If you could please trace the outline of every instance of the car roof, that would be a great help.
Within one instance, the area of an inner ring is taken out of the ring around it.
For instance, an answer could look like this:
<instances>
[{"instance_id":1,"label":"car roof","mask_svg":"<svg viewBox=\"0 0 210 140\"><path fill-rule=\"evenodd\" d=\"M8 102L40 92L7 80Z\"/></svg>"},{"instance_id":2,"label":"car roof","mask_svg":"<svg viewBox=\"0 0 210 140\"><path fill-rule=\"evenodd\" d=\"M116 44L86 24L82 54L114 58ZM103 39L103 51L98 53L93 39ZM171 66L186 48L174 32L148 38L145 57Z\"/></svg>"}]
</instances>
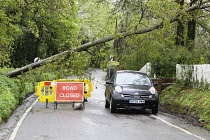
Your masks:
<instances>
[{"instance_id":1,"label":"car roof","mask_svg":"<svg viewBox=\"0 0 210 140\"><path fill-rule=\"evenodd\" d=\"M147 75L147 73L142 72L134 70L119 70L115 72L118 73L138 73L143 75Z\"/></svg>"}]
</instances>

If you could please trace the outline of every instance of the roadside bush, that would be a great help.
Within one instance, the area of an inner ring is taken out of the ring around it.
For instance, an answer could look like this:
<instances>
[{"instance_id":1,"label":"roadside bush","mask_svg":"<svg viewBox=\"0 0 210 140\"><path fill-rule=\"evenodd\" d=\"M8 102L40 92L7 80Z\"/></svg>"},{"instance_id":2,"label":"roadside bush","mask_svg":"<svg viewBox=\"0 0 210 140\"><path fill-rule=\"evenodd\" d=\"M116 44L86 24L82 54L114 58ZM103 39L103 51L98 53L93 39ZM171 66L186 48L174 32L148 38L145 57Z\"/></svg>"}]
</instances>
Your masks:
<instances>
[{"instance_id":1,"label":"roadside bush","mask_svg":"<svg viewBox=\"0 0 210 140\"><path fill-rule=\"evenodd\" d=\"M210 91L208 90L182 87L180 87L177 85L172 85L163 90L161 94L160 95L160 105L164 107L166 109L178 114L187 115L194 118L198 118L200 123L204 125L204 127L208 130L210 130L210 109L209 111L210 106L209 101L210 103Z\"/></svg>"},{"instance_id":2,"label":"roadside bush","mask_svg":"<svg viewBox=\"0 0 210 140\"><path fill-rule=\"evenodd\" d=\"M0 75L6 74L7 73L13 70L14 70L14 68L10 68L4 67L5 68L0 68Z\"/></svg>"},{"instance_id":3,"label":"roadside bush","mask_svg":"<svg viewBox=\"0 0 210 140\"><path fill-rule=\"evenodd\" d=\"M0 119L0 123L1 125L2 121L6 121L11 115L18 105L22 104L23 100L31 94L33 94L34 90L34 87L38 84L36 83L42 80L51 80L56 77L55 74L46 72L47 73L42 72L41 74L36 74L40 72L38 71L30 71L32 72L25 73L15 78L10 78L6 76L0 76Z\"/></svg>"},{"instance_id":4,"label":"roadside bush","mask_svg":"<svg viewBox=\"0 0 210 140\"><path fill-rule=\"evenodd\" d=\"M1 112L0 112L3 119L8 119L13 111L16 107L17 103L17 101L13 95L11 94L13 93L6 93L2 95L0 99Z\"/></svg>"},{"instance_id":5,"label":"roadside bush","mask_svg":"<svg viewBox=\"0 0 210 140\"><path fill-rule=\"evenodd\" d=\"M15 80L16 82L16 80L8 78L9 77L4 76L0 76L0 84L1 82L0 87L0 115L1 118L0 121L1 124L2 120L8 119L13 111L16 107L19 101L19 91L17 87Z\"/></svg>"}]
</instances>

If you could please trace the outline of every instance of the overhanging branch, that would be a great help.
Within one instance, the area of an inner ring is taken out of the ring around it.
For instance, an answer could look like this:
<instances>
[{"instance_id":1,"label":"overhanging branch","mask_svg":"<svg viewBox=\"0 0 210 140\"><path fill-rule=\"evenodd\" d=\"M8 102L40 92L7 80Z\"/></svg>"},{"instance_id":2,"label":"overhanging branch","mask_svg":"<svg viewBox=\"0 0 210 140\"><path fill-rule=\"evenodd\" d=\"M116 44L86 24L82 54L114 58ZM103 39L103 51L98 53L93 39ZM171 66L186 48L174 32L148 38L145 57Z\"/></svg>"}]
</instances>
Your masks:
<instances>
[{"instance_id":1,"label":"overhanging branch","mask_svg":"<svg viewBox=\"0 0 210 140\"><path fill-rule=\"evenodd\" d=\"M142 34L153 31L154 30L162 28L164 25L164 21L160 22L155 25L141 30L135 31L136 30L129 31L122 33L118 33L114 35L105 37L91 42L85 44L71 50L66 51L53 56L47 58L31 64L25 66L21 68L14 71L10 72L4 75L10 77L14 77L22 73L30 70L40 66L41 65L50 61L54 59L60 58L61 56L66 55L70 55L70 52L75 51L80 52L86 50L87 50L92 47L99 44L103 43L108 42L117 38L122 38L133 35L138 34ZM202 1L202 5L197 5L190 7L185 10L185 12L190 12L198 9L202 9L209 8L210 6L210 0L208 0L203 2ZM178 20L178 17L183 13L178 13L175 17L170 19L170 23L172 23Z\"/></svg>"}]
</instances>

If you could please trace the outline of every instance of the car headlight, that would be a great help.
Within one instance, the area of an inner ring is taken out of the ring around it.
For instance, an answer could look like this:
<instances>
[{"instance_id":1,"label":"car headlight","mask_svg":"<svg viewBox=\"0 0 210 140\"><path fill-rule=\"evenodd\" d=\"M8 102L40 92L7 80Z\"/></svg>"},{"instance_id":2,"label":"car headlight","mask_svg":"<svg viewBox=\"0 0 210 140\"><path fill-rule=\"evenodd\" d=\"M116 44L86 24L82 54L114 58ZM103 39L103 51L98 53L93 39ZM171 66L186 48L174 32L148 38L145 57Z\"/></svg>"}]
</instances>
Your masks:
<instances>
[{"instance_id":1,"label":"car headlight","mask_svg":"<svg viewBox=\"0 0 210 140\"><path fill-rule=\"evenodd\" d=\"M150 94L155 94L156 93L156 89L153 87L152 87L148 90L152 93Z\"/></svg>"},{"instance_id":2,"label":"car headlight","mask_svg":"<svg viewBox=\"0 0 210 140\"><path fill-rule=\"evenodd\" d=\"M115 90L119 93L121 93L123 89L122 88L121 86L115 86Z\"/></svg>"}]
</instances>

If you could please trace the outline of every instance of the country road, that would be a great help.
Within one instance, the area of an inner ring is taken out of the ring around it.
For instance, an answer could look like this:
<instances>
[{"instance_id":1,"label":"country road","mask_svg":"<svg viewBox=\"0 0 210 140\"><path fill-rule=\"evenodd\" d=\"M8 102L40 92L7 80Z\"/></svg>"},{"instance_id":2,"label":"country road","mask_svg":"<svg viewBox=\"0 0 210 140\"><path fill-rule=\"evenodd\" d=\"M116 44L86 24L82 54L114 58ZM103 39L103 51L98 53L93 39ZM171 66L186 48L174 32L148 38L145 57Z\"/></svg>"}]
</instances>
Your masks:
<instances>
[{"instance_id":1,"label":"country road","mask_svg":"<svg viewBox=\"0 0 210 140\"><path fill-rule=\"evenodd\" d=\"M193 126L179 117L160 112L156 115L152 115L149 111L127 110L120 110L116 113L112 114L109 109L104 108L105 103L104 99L105 79L106 73L100 69L96 69L92 74L94 86L94 91L90 94L92 95L85 104L85 109L81 110L75 110L72 108L72 104L58 104L58 108L54 111L54 104L50 103L48 108L45 108L45 103L37 102L37 97L33 95L21 106L17 109L7 123L2 124L0 127L0 139L5 140L129 140L180 140L210 140L210 132L209 132L198 127Z\"/></svg>"}]
</instances>

